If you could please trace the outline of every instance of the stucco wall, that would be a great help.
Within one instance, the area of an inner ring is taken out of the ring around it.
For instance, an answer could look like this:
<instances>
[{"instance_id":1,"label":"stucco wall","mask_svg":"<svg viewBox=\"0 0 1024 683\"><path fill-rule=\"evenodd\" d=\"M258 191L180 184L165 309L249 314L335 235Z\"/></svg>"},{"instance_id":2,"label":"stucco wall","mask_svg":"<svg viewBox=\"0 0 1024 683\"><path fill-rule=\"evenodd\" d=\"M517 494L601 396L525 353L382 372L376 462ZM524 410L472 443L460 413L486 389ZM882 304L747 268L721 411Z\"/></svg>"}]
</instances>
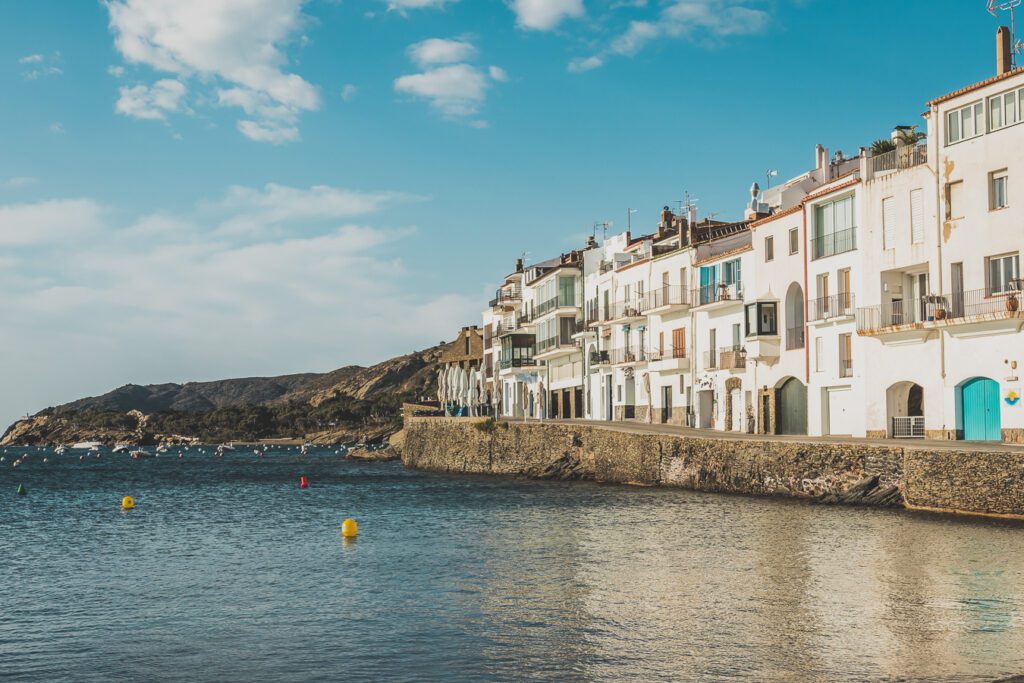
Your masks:
<instances>
[{"instance_id":1,"label":"stucco wall","mask_svg":"<svg viewBox=\"0 0 1024 683\"><path fill-rule=\"evenodd\" d=\"M694 490L821 499L828 502L904 505L929 509L1003 515L1024 515L1024 452L933 450L885 444L835 443L763 439L696 438L688 435L642 434L576 424L494 423L482 418L408 418L403 461L408 467L433 471L524 476L580 478L612 483L677 486Z\"/></svg>"}]
</instances>

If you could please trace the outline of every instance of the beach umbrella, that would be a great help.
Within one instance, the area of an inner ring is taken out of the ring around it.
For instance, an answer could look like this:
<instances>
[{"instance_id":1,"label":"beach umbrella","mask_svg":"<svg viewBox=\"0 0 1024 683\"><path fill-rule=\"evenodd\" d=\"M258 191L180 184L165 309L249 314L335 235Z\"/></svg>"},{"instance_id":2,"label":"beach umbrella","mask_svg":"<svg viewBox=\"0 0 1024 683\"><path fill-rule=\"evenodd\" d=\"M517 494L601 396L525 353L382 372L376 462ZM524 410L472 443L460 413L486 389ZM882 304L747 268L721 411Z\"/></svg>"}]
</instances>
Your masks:
<instances>
[{"instance_id":1,"label":"beach umbrella","mask_svg":"<svg viewBox=\"0 0 1024 683\"><path fill-rule=\"evenodd\" d=\"M443 405L445 401L444 369L442 368L438 370L437 377L437 393L438 401Z\"/></svg>"}]
</instances>

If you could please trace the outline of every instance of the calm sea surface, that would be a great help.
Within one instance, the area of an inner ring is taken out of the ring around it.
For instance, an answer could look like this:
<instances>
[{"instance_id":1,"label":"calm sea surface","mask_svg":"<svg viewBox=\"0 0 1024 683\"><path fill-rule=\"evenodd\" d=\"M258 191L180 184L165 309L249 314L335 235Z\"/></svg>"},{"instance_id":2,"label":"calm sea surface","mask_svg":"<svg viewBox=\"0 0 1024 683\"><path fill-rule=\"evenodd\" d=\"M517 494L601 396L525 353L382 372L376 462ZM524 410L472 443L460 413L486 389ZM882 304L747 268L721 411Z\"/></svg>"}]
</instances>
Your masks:
<instances>
[{"instance_id":1,"label":"calm sea surface","mask_svg":"<svg viewBox=\"0 0 1024 683\"><path fill-rule=\"evenodd\" d=\"M439 680L984 680L1024 672L1024 526L671 490L432 475L404 470L399 463L359 464L328 453L230 454L221 460L195 451L143 461L104 452L101 459L39 452L17 468L10 465L25 449L8 449L0 466L0 678L16 680L295 680L366 681ZM338 525L347 516L359 520L359 540L343 543ZM119 500L128 493L137 499L137 509L122 513ZM308 491L298 487L301 474L312 480ZM19 482L29 490L26 498L14 495Z\"/></svg>"}]
</instances>

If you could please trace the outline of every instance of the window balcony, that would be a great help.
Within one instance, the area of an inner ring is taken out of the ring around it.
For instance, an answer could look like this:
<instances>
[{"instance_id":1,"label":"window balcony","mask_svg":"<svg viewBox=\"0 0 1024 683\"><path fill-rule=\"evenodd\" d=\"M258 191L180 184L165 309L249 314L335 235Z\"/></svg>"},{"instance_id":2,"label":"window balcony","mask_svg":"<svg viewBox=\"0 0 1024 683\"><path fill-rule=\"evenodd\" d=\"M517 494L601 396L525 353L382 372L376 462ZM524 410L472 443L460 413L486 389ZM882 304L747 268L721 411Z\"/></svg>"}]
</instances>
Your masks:
<instances>
[{"instance_id":1,"label":"window balcony","mask_svg":"<svg viewBox=\"0 0 1024 683\"><path fill-rule=\"evenodd\" d=\"M927 163L927 145L902 145L895 149L871 158L872 172L876 174L891 171L909 169Z\"/></svg>"},{"instance_id":2,"label":"window balcony","mask_svg":"<svg viewBox=\"0 0 1024 683\"><path fill-rule=\"evenodd\" d=\"M718 355L719 369L745 369L746 365L746 351L743 347L736 345L720 347Z\"/></svg>"},{"instance_id":3,"label":"window balcony","mask_svg":"<svg viewBox=\"0 0 1024 683\"><path fill-rule=\"evenodd\" d=\"M542 302L535 308L535 317L540 317L558 309L570 308L575 309L579 307L575 300L571 299L570 297L556 296Z\"/></svg>"},{"instance_id":4,"label":"window balcony","mask_svg":"<svg viewBox=\"0 0 1024 683\"><path fill-rule=\"evenodd\" d=\"M645 319L650 306L649 299L645 296L637 297L629 301L619 302L613 303L610 313L610 321L614 323L628 323Z\"/></svg>"},{"instance_id":5,"label":"window balcony","mask_svg":"<svg viewBox=\"0 0 1024 683\"><path fill-rule=\"evenodd\" d=\"M846 358L839 358L839 378L849 378L853 377L853 366L852 359Z\"/></svg>"},{"instance_id":6,"label":"window balcony","mask_svg":"<svg viewBox=\"0 0 1024 683\"><path fill-rule=\"evenodd\" d=\"M691 300L695 306L707 306L743 304L743 288L741 282L728 283L722 282L715 284L705 285L693 291Z\"/></svg>"},{"instance_id":7,"label":"window balcony","mask_svg":"<svg viewBox=\"0 0 1024 683\"><path fill-rule=\"evenodd\" d=\"M679 286L662 286L649 293L649 300L650 306L648 310L648 314L656 312L665 312L673 310L684 310L690 307L690 293L689 289Z\"/></svg>"},{"instance_id":8,"label":"window balcony","mask_svg":"<svg viewBox=\"0 0 1024 683\"><path fill-rule=\"evenodd\" d=\"M896 301L857 309L857 332L863 336L880 337L884 343L896 343L906 340L924 341L940 328L954 336L967 337L1006 332L1020 331L1024 326L1024 291L1013 290L998 292L985 288L941 295L927 295L915 301Z\"/></svg>"},{"instance_id":9,"label":"window balcony","mask_svg":"<svg viewBox=\"0 0 1024 683\"><path fill-rule=\"evenodd\" d=\"M521 303L522 299L522 294L521 289L506 290L500 289L496 291L496 297L489 302L489 306L493 309L511 308Z\"/></svg>"},{"instance_id":10,"label":"window balcony","mask_svg":"<svg viewBox=\"0 0 1024 683\"><path fill-rule=\"evenodd\" d=\"M653 349L648 355L649 365L650 370L656 372L680 372L689 370L690 364L685 347L678 348L671 346L666 346L662 348Z\"/></svg>"},{"instance_id":11,"label":"window balcony","mask_svg":"<svg viewBox=\"0 0 1024 683\"><path fill-rule=\"evenodd\" d=\"M815 260L855 250L857 246L856 241L856 227L812 238L810 242L811 259Z\"/></svg>"},{"instance_id":12,"label":"window balcony","mask_svg":"<svg viewBox=\"0 0 1024 683\"><path fill-rule=\"evenodd\" d=\"M524 358L502 359L500 362L500 368L503 370L527 369L531 370L536 367L537 363L536 359L532 358Z\"/></svg>"},{"instance_id":13,"label":"window balcony","mask_svg":"<svg viewBox=\"0 0 1024 683\"><path fill-rule=\"evenodd\" d=\"M629 365L648 361L648 354L645 350L637 348L620 348L618 349L612 349L608 351L611 366L612 365Z\"/></svg>"},{"instance_id":14,"label":"window balcony","mask_svg":"<svg viewBox=\"0 0 1024 683\"><path fill-rule=\"evenodd\" d=\"M838 319L855 317L854 295L848 292L808 301L808 323L832 321Z\"/></svg>"},{"instance_id":15,"label":"window balcony","mask_svg":"<svg viewBox=\"0 0 1024 683\"><path fill-rule=\"evenodd\" d=\"M600 351L593 351L590 355L590 364L594 366L603 365L609 365L611 361L610 358L610 354L608 350L602 350Z\"/></svg>"}]
</instances>

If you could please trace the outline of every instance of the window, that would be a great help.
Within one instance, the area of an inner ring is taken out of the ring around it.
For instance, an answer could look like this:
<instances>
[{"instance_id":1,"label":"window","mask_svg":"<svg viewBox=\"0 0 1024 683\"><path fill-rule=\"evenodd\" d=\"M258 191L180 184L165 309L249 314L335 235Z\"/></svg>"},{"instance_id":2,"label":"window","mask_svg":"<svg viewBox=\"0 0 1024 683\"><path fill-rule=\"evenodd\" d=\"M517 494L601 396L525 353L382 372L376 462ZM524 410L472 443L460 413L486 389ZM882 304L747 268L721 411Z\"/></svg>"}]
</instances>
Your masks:
<instances>
[{"instance_id":1,"label":"window","mask_svg":"<svg viewBox=\"0 0 1024 683\"><path fill-rule=\"evenodd\" d=\"M829 295L829 273L821 273L816 276L817 295L818 299L827 299Z\"/></svg>"},{"instance_id":2,"label":"window","mask_svg":"<svg viewBox=\"0 0 1024 683\"><path fill-rule=\"evenodd\" d=\"M893 197L888 197L883 199L882 204L883 240L883 249L890 249L895 247L895 232L896 228L895 224L896 220L895 215L895 203Z\"/></svg>"},{"instance_id":3,"label":"window","mask_svg":"<svg viewBox=\"0 0 1024 683\"><path fill-rule=\"evenodd\" d=\"M770 236L765 238L764 242L765 246L765 262L771 262L774 258L774 241L772 236Z\"/></svg>"},{"instance_id":4,"label":"window","mask_svg":"<svg viewBox=\"0 0 1024 683\"><path fill-rule=\"evenodd\" d=\"M911 230L911 241L915 244L920 244L924 242L923 198L923 190L919 189L915 189L910 192Z\"/></svg>"},{"instance_id":5,"label":"window","mask_svg":"<svg viewBox=\"0 0 1024 683\"><path fill-rule=\"evenodd\" d=\"M815 337L815 346L816 372L822 372L824 369L823 346L823 338L819 337Z\"/></svg>"},{"instance_id":6,"label":"window","mask_svg":"<svg viewBox=\"0 0 1024 683\"><path fill-rule=\"evenodd\" d=\"M747 337L756 336L773 336L778 334L777 327L777 302L759 302L746 305L746 322L747 326L746 333Z\"/></svg>"},{"instance_id":7,"label":"window","mask_svg":"<svg viewBox=\"0 0 1024 683\"><path fill-rule=\"evenodd\" d=\"M732 345L734 350L738 350L741 345L741 324L737 323L732 325Z\"/></svg>"},{"instance_id":8,"label":"window","mask_svg":"<svg viewBox=\"0 0 1024 683\"><path fill-rule=\"evenodd\" d=\"M839 334L839 371L840 377L852 377L852 333Z\"/></svg>"},{"instance_id":9,"label":"window","mask_svg":"<svg viewBox=\"0 0 1024 683\"><path fill-rule=\"evenodd\" d=\"M678 328L673 330L672 331L672 353L674 358L684 358L686 353L685 328Z\"/></svg>"},{"instance_id":10,"label":"window","mask_svg":"<svg viewBox=\"0 0 1024 683\"><path fill-rule=\"evenodd\" d=\"M986 259L988 281L987 286L989 294L996 294L1010 291L1017 287L1011 287L1011 281L1020 279L1019 258L1017 254L990 257Z\"/></svg>"},{"instance_id":11,"label":"window","mask_svg":"<svg viewBox=\"0 0 1024 683\"><path fill-rule=\"evenodd\" d=\"M1021 104L1024 100L1024 88L991 97L988 101L989 105L989 130L995 130L1018 123L1022 120Z\"/></svg>"},{"instance_id":12,"label":"window","mask_svg":"<svg viewBox=\"0 0 1024 683\"><path fill-rule=\"evenodd\" d=\"M855 220L853 195L816 207L814 215L814 238L812 242L812 258L816 259L850 251L856 248L855 233Z\"/></svg>"},{"instance_id":13,"label":"window","mask_svg":"<svg viewBox=\"0 0 1024 683\"><path fill-rule=\"evenodd\" d=\"M789 251L790 255L798 254L799 250L799 228L793 228L789 230Z\"/></svg>"},{"instance_id":14,"label":"window","mask_svg":"<svg viewBox=\"0 0 1024 683\"><path fill-rule=\"evenodd\" d=\"M576 305L575 286L575 277L559 277L558 282L559 289L558 294L559 301L558 304L561 307L571 307Z\"/></svg>"},{"instance_id":15,"label":"window","mask_svg":"<svg viewBox=\"0 0 1024 683\"><path fill-rule=\"evenodd\" d=\"M963 219L964 215L964 186L963 181L957 181L946 184L946 214L947 220Z\"/></svg>"},{"instance_id":16,"label":"window","mask_svg":"<svg viewBox=\"0 0 1024 683\"><path fill-rule=\"evenodd\" d=\"M998 171L994 172L989 175L990 198L990 210L996 210L1008 207L1007 184L1008 177L1006 169Z\"/></svg>"},{"instance_id":17,"label":"window","mask_svg":"<svg viewBox=\"0 0 1024 683\"><path fill-rule=\"evenodd\" d=\"M844 315L852 313L851 272L852 271L848 268L837 271L838 306L842 309L836 313Z\"/></svg>"},{"instance_id":18,"label":"window","mask_svg":"<svg viewBox=\"0 0 1024 683\"><path fill-rule=\"evenodd\" d=\"M951 144L980 135L984 132L983 107L981 101L947 113L947 144Z\"/></svg>"},{"instance_id":19,"label":"window","mask_svg":"<svg viewBox=\"0 0 1024 683\"><path fill-rule=\"evenodd\" d=\"M740 282L741 278L741 264L739 258L723 263L723 281L727 284L735 284Z\"/></svg>"}]
</instances>

